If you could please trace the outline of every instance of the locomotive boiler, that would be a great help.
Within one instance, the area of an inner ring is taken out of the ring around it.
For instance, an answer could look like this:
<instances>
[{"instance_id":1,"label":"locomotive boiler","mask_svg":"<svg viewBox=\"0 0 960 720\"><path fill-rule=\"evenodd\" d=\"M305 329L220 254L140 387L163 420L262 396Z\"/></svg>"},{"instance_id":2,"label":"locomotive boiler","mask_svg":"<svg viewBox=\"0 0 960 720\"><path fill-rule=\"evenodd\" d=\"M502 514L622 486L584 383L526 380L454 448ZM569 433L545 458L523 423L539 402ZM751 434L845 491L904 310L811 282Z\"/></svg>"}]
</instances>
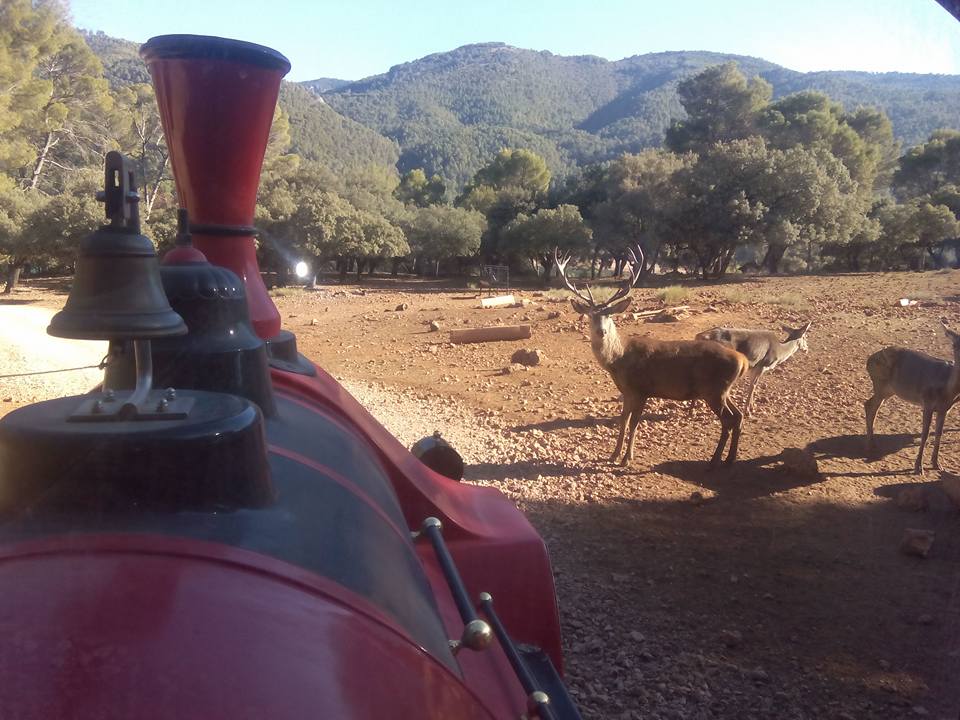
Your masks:
<instances>
[{"instance_id":1,"label":"locomotive boiler","mask_svg":"<svg viewBox=\"0 0 960 720\"><path fill-rule=\"evenodd\" d=\"M114 152L107 157L102 195L107 223L81 243L73 290L48 329L52 335L110 341L104 383L85 396L59 398L23 407L0 420L0 716L12 720L64 718L271 718L577 718L577 712L563 687L560 631L552 574L544 543L518 509L497 490L459 483L430 470L378 424L333 378L297 352L295 335L284 329L257 269L253 221L259 175L281 80L291 66L283 55L258 45L220 38L181 35L152 38L140 49L152 75L181 207L177 246L158 263L151 241L140 233L135 179L127 160Z\"/></svg>"}]
</instances>

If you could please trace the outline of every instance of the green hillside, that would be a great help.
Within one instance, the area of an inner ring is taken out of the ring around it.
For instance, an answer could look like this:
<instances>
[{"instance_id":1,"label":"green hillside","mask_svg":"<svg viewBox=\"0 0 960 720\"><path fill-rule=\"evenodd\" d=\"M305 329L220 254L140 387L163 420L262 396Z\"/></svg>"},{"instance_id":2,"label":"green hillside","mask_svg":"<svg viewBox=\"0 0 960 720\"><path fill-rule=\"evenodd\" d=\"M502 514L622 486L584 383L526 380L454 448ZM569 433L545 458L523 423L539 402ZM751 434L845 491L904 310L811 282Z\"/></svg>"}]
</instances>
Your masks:
<instances>
[{"instance_id":1,"label":"green hillside","mask_svg":"<svg viewBox=\"0 0 960 720\"><path fill-rule=\"evenodd\" d=\"M290 122L291 151L324 165L333 172L339 173L347 168L371 165L395 166L400 154L395 143L372 130L338 113L317 96L298 84L283 82L279 102L288 115ZM133 42L110 37L101 32L83 32L86 42L102 61L107 80L115 87L135 83L150 83L150 78L146 66L138 55L139 45ZM345 81L327 80L327 88Z\"/></svg>"},{"instance_id":2,"label":"green hillside","mask_svg":"<svg viewBox=\"0 0 960 720\"><path fill-rule=\"evenodd\" d=\"M565 175L578 165L660 144L669 121L684 114L674 91L678 81L712 65L734 60L747 75L761 75L774 85L775 97L807 89L823 90L851 109L859 105L877 105L891 117L897 137L907 146L924 141L935 128L957 125L960 114L960 76L947 76L842 72L798 73L757 58L708 52L669 52L640 55L613 62L592 56L567 57L511 47L499 42L466 46L396 66L383 74L321 92L325 101L337 111L400 143L400 170L424 167L428 173L438 173L459 185L465 183L492 153L504 146L525 146L543 155L556 175Z\"/></svg>"},{"instance_id":3,"label":"green hillside","mask_svg":"<svg viewBox=\"0 0 960 720\"><path fill-rule=\"evenodd\" d=\"M363 125L338 113L307 89L299 85L285 82L281 87L279 103L288 114L290 123L291 151L310 160L318 161L332 171L339 173L349 168L371 165L396 165L399 157L399 150L395 143Z\"/></svg>"},{"instance_id":4,"label":"green hillside","mask_svg":"<svg viewBox=\"0 0 960 720\"><path fill-rule=\"evenodd\" d=\"M502 147L525 147L543 156L557 180L586 164L660 145L671 121L684 115L676 93L677 82L709 66L734 60L747 75L760 75L773 84L775 97L810 89L823 91L850 109L860 105L878 106L891 118L897 138L907 147L923 142L934 129L960 125L960 76L848 72L799 73L757 58L700 51L649 53L613 62L594 56L563 56L511 47L500 42L465 46L392 67L387 73L353 82L326 77L282 87L280 102L290 116L292 150L337 172L361 165L397 165L402 172L422 166L429 174L438 173L459 188ZM84 37L102 61L112 85L150 81L134 43L88 32Z\"/></svg>"}]
</instances>

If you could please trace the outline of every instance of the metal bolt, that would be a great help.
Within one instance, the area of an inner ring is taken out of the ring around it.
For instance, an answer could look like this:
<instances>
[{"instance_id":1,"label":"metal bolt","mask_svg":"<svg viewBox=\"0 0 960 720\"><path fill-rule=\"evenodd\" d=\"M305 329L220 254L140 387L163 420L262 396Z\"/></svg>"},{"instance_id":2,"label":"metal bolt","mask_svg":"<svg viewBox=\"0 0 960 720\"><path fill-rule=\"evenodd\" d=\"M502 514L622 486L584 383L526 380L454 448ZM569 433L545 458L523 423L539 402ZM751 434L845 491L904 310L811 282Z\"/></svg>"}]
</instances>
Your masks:
<instances>
[{"instance_id":1,"label":"metal bolt","mask_svg":"<svg viewBox=\"0 0 960 720\"><path fill-rule=\"evenodd\" d=\"M464 627L460 643L471 650L478 651L486 649L491 643L493 636L492 630L488 623L481 619L476 619L471 621Z\"/></svg>"},{"instance_id":2,"label":"metal bolt","mask_svg":"<svg viewBox=\"0 0 960 720\"><path fill-rule=\"evenodd\" d=\"M161 399L158 403L156 407L157 412L161 412L161 413L166 411L168 406L168 401L165 399Z\"/></svg>"},{"instance_id":3,"label":"metal bolt","mask_svg":"<svg viewBox=\"0 0 960 720\"><path fill-rule=\"evenodd\" d=\"M97 414L103 413L104 409L104 403L100 400L96 400L92 407L92 413Z\"/></svg>"},{"instance_id":4,"label":"metal bolt","mask_svg":"<svg viewBox=\"0 0 960 720\"><path fill-rule=\"evenodd\" d=\"M108 389L104 391L104 401L111 402L115 400L115 391L112 389Z\"/></svg>"},{"instance_id":5,"label":"metal bolt","mask_svg":"<svg viewBox=\"0 0 960 720\"><path fill-rule=\"evenodd\" d=\"M165 389L165 396L166 400L171 401L176 398L176 390L172 387Z\"/></svg>"}]
</instances>

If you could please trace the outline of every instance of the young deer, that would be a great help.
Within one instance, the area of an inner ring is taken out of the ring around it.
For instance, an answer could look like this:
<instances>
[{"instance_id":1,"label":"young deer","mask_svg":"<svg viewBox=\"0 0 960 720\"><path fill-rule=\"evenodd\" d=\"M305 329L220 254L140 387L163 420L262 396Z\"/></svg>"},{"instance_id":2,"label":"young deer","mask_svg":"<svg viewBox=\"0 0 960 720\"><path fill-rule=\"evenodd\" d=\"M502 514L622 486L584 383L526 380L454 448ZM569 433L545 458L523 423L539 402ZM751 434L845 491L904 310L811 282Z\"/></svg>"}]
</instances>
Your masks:
<instances>
[{"instance_id":1,"label":"young deer","mask_svg":"<svg viewBox=\"0 0 960 720\"><path fill-rule=\"evenodd\" d=\"M644 337L634 337L622 343L611 316L625 311L631 303L629 295L639 278L642 266L642 250L639 259L631 248L631 279L622 284L615 294L604 303L596 303L588 286L585 296L566 278L565 269L570 256L561 259L555 249L555 261L565 285L579 300L571 299L573 310L590 318L591 347L599 363L610 375L623 396L618 442L610 460L616 462L623 448L627 422L631 426L621 465L627 465L632 458L636 429L649 397L678 400L703 399L719 418L722 428L720 439L710 463L711 468L719 463L728 437L732 437L726 463L735 462L741 430L743 415L729 398L730 388L748 369L747 359L740 353L715 342L699 341L661 341Z\"/></svg>"},{"instance_id":2,"label":"young deer","mask_svg":"<svg viewBox=\"0 0 960 720\"><path fill-rule=\"evenodd\" d=\"M695 339L719 342L740 352L746 357L750 365L749 378L749 386L744 411L747 416L751 416L752 399L759 380L765 372L773 369L787 360L798 350L808 351L806 335L812 323L808 322L800 328L781 327L787 334L787 339L781 342L777 333L772 331L719 327L697 334Z\"/></svg>"},{"instance_id":3,"label":"young deer","mask_svg":"<svg viewBox=\"0 0 960 720\"><path fill-rule=\"evenodd\" d=\"M865 403L868 456L874 453L874 424L877 413L884 401L894 395L922 408L922 433L914 470L916 474L923 474L923 455L933 415L937 415L932 461L935 470L941 470L938 459L941 436L946 415L960 396L960 334L950 329L945 321L941 321L945 332L952 344L954 361L946 361L906 348L893 346L882 349L869 357L866 362L866 368L873 384L873 394Z\"/></svg>"}]
</instances>

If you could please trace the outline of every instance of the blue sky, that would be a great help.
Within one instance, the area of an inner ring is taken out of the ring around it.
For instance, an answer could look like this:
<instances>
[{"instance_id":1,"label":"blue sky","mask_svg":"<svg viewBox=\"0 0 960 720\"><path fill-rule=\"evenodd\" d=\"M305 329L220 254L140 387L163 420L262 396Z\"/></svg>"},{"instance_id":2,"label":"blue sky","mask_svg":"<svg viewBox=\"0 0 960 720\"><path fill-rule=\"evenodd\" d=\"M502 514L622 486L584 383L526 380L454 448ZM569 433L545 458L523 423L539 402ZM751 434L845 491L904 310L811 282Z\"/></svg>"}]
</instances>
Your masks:
<instances>
[{"instance_id":1,"label":"blue sky","mask_svg":"<svg viewBox=\"0 0 960 720\"><path fill-rule=\"evenodd\" d=\"M140 42L154 35L170 33L212 34L258 42L283 52L294 64L289 79L303 80L321 77L356 79L385 72L390 66L470 43L492 41L565 55L591 54L613 60L637 54L669 50L709 50L758 56L799 71L840 69L960 74L960 24L933 0L666 0L651 3L646 0L487 0L467 3L412 0L387 2L368 0L337 2L226 0L71 0L74 21L77 26Z\"/></svg>"}]
</instances>

